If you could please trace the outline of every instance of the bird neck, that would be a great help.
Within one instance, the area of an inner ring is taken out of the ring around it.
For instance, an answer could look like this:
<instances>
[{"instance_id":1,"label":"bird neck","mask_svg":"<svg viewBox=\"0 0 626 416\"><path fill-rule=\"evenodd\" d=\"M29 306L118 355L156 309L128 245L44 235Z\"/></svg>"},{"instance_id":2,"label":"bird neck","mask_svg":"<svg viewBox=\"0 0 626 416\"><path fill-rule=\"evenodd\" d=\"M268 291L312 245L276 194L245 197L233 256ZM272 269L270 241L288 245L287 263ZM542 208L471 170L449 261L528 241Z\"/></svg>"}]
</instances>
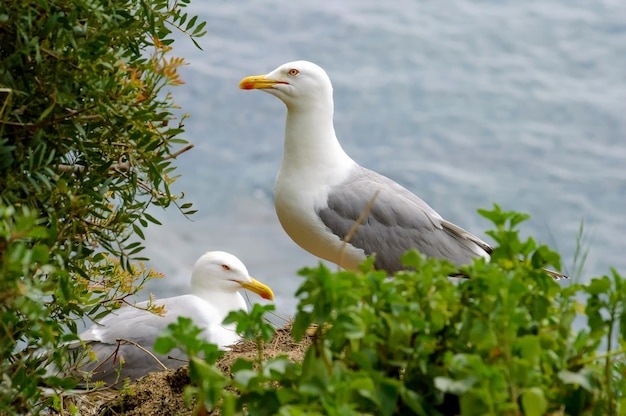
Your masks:
<instances>
[{"instance_id":1,"label":"bird neck","mask_svg":"<svg viewBox=\"0 0 626 416\"><path fill-rule=\"evenodd\" d=\"M219 320L220 324L230 312L240 310L247 310L247 306L241 294L237 292L222 292L216 293L214 289L211 291L200 288L194 288L193 285L190 292L199 297L208 303L215 306L216 310L223 312L223 316L215 317Z\"/></svg>"},{"instance_id":2,"label":"bird neck","mask_svg":"<svg viewBox=\"0 0 626 416\"><path fill-rule=\"evenodd\" d=\"M330 108L300 109L289 109L286 121L284 151L281 169L290 171L303 172L309 168L319 173L320 171L338 169L351 164L352 160L344 151L336 137L333 122L332 104Z\"/></svg>"}]
</instances>

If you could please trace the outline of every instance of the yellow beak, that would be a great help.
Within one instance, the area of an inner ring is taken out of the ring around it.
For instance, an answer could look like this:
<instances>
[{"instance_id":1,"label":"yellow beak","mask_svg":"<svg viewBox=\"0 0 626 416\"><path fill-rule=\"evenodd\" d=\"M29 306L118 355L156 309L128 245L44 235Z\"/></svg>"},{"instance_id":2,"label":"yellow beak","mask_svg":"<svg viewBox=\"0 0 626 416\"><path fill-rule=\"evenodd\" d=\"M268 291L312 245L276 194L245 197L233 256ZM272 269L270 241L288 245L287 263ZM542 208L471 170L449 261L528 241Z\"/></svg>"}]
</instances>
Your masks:
<instances>
[{"instance_id":1,"label":"yellow beak","mask_svg":"<svg viewBox=\"0 0 626 416\"><path fill-rule=\"evenodd\" d=\"M240 81L239 86L240 89L248 90L255 89L268 89L272 87L277 84L287 84L286 82L275 80L270 79L265 76L267 75L258 75L256 76L250 76L245 78Z\"/></svg>"},{"instance_id":2,"label":"yellow beak","mask_svg":"<svg viewBox=\"0 0 626 416\"><path fill-rule=\"evenodd\" d=\"M274 300L274 295L272 290L267 286L262 283L251 277L250 276L251 282L238 282L243 288L255 293L262 297L262 298L270 300Z\"/></svg>"}]
</instances>

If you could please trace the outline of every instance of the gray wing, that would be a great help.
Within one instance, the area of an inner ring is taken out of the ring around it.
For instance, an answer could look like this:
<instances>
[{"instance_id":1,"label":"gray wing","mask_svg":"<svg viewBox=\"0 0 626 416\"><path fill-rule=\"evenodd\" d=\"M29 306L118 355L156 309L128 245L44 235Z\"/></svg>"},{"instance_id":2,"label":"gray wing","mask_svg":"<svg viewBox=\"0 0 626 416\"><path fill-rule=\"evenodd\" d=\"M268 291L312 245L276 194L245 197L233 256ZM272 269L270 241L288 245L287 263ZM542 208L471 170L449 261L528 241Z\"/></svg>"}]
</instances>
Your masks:
<instances>
[{"instance_id":1,"label":"gray wing","mask_svg":"<svg viewBox=\"0 0 626 416\"><path fill-rule=\"evenodd\" d=\"M109 386L120 383L128 377L134 380L150 372L162 370L160 362L169 368L173 368L184 365L186 361L171 360L164 356L155 354L152 348L155 340L161 330L174 320L177 315L175 310L170 311L172 317L156 315L141 309L126 306L102 318L99 324L93 326L81 334L81 338L89 348L89 353L76 366L79 378L85 378L90 382L103 381ZM176 298L170 298L163 301L167 307L174 309L171 301ZM144 308L147 304L143 302L137 305ZM185 358L181 353L177 351L181 358ZM177 354L167 354L173 356Z\"/></svg>"},{"instance_id":2,"label":"gray wing","mask_svg":"<svg viewBox=\"0 0 626 416\"><path fill-rule=\"evenodd\" d=\"M87 342L90 348L90 354L96 357L97 361L91 360L89 354L77 365L75 373L78 377L86 380L81 386L99 381L105 382L107 386L120 385L127 378L134 380L154 371L164 370L161 364L168 368L177 368L187 363L187 357L178 350L173 350L166 356L158 355L153 352L151 348L141 348L135 345L124 342L109 343L94 341ZM168 356L178 358L171 360Z\"/></svg>"},{"instance_id":3,"label":"gray wing","mask_svg":"<svg viewBox=\"0 0 626 416\"><path fill-rule=\"evenodd\" d=\"M100 321L100 325L95 325L83 332L80 337L90 348L90 353L96 360L90 360L88 355L77 367L80 378L90 372L90 382L103 381L108 385L118 383L129 377L134 380L150 372L163 370L161 363L168 368L177 368L187 363L187 356L177 349L170 351L167 356L154 354L153 345L158 335L167 325L176 321L179 316L192 317L194 324L205 330L200 336L207 341L216 343L221 347L235 343L239 338L236 333L221 326L221 320L216 320L214 316L220 316L212 305L194 295L182 295L155 301L157 305L161 304L165 306L165 315L161 316L139 309L127 306L113 312ZM146 301L136 304L144 309L147 305Z\"/></svg>"},{"instance_id":4,"label":"gray wing","mask_svg":"<svg viewBox=\"0 0 626 416\"><path fill-rule=\"evenodd\" d=\"M328 229L343 240L375 194L379 192L367 216L350 240L351 244L364 250L367 255L376 254L375 267L390 272L403 269L400 259L402 254L413 247L427 256L447 259L457 265L469 264L474 257L488 254L490 248L486 243L459 227L443 219L429 206L419 198L401 186L389 179L368 169L358 166L346 181L329 189L328 207L322 207L316 211Z\"/></svg>"}]
</instances>

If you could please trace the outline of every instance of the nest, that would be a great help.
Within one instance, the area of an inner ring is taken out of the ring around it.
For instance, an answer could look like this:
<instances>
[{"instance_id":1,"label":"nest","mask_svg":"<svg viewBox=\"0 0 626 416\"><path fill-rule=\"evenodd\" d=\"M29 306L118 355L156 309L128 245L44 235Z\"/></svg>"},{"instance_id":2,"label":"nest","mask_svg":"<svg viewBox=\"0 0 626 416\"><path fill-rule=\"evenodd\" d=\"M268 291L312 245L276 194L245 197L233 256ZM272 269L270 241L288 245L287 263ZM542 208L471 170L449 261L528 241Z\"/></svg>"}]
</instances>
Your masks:
<instances>
[{"instance_id":1,"label":"nest","mask_svg":"<svg viewBox=\"0 0 626 416\"><path fill-rule=\"evenodd\" d=\"M89 416L112 416L123 415L128 416L152 414L161 414L192 415L194 404L186 406L184 398L184 387L190 384L188 365L177 369L151 373L139 379L121 390L105 389L67 395L63 399L63 406L68 412L73 407L78 409L79 414ZM291 323L277 329L272 340L264 345L262 354L264 360L280 356L285 356L290 360L295 362L302 361L305 353L312 340L307 336L300 342L295 342L291 334ZM233 345L215 365L225 374L230 375L230 368L240 358L252 361L258 357L258 350L256 341L245 341ZM205 415L219 415L219 408L209 412L200 412Z\"/></svg>"}]
</instances>

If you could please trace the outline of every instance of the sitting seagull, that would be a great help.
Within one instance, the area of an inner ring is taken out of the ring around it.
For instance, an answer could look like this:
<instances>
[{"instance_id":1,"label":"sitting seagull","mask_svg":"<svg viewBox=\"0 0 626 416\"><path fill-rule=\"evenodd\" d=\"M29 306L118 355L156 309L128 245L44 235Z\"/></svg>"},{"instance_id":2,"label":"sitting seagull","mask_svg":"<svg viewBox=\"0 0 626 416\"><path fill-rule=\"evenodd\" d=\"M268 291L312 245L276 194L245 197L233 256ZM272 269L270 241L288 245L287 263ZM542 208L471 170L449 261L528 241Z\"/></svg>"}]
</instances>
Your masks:
<instances>
[{"instance_id":1,"label":"sitting seagull","mask_svg":"<svg viewBox=\"0 0 626 416\"><path fill-rule=\"evenodd\" d=\"M389 178L361 166L346 154L335 135L333 120L334 105L332 84L326 72L314 63L296 60L280 66L268 74L243 78L239 85L243 90L259 89L275 96L285 103L287 112L282 163L275 184L275 207L280 223L288 235L301 247L313 254L347 269L355 269L367 256L375 254L375 267L390 273L403 269L400 256L413 247L427 256L446 259L459 266L471 263L474 257L490 258L492 248L478 237L444 219L424 201Z\"/></svg>"},{"instance_id":2,"label":"sitting seagull","mask_svg":"<svg viewBox=\"0 0 626 416\"><path fill-rule=\"evenodd\" d=\"M238 290L246 289L258 294L265 299L273 300L274 296L270 288L251 277L243 263L234 255L219 251L213 251L205 254L198 259L194 266L191 277L191 293L184 295L157 300L152 302L155 306L163 305L165 309L163 316L144 310L148 305L148 301L137 303L136 307L125 306L109 314L98 323L85 331L80 336L81 341L90 347L92 355L98 360L81 363L77 371L92 373L87 378L90 382L103 381L108 385L113 385L129 377L134 380L150 372L163 369L155 357L168 368L176 368L186 364L184 355L177 349L179 356L174 359L153 353L153 344L161 331L180 317L192 318L194 324L205 330L200 334L206 341L216 344L222 349L237 342L240 338L236 332L234 324L222 325L223 320L231 311L246 310L246 302ZM173 350L169 355L175 355Z\"/></svg>"}]
</instances>

